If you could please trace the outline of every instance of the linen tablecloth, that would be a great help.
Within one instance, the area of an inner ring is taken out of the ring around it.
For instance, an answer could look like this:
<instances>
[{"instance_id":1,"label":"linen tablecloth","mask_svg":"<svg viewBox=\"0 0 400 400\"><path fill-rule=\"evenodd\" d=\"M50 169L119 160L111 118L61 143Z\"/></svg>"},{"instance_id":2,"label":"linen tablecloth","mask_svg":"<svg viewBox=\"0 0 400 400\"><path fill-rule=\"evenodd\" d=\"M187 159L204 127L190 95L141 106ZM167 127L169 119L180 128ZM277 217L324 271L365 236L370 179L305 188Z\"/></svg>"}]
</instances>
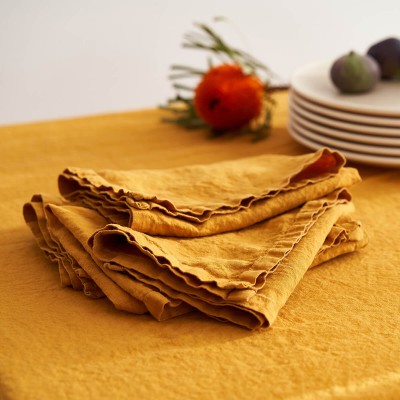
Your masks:
<instances>
[{"instance_id":1,"label":"linen tablecloth","mask_svg":"<svg viewBox=\"0 0 400 400\"><path fill-rule=\"evenodd\" d=\"M22 206L35 192L57 193L57 176L67 166L95 169L163 168L236 159L265 153L302 154L310 151L293 142L287 132L287 95L277 96L278 104L270 137L255 144L247 137L225 137L209 140L205 131L188 131L160 122L161 112L154 110L73 119L0 128L1 182L1 223L0 336L0 399L150 398L154 399L219 398L257 399L276 398L397 398L400 394L400 171L349 164L359 169L363 181L352 188L357 217L362 220L369 237L369 245L361 251L340 257L307 272L271 328L254 332L229 324L221 323L195 312L159 323L147 315L134 315L118 311L105 299L90 299L71 289L62 288L58 280L58 272L39 250L23 220Z\"/></svg>"}]
</instances>

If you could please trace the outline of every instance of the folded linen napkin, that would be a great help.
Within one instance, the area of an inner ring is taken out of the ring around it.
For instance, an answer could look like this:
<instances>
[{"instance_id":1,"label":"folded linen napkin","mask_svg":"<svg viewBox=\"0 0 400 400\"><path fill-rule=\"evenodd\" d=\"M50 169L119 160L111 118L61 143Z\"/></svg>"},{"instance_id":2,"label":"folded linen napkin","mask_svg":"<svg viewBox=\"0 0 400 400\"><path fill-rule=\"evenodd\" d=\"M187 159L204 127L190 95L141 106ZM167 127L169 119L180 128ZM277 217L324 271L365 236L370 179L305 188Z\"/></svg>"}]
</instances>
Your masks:
<instances>
[{"instance_id":1,"label":"folded linen napkin","mask_svg":"<svg viewBox=\"0 0 400 400\"><path fill-rule=\"evenodd\" d=\"M40 246L52 259L58 262L62 283L83 290L92 297L107 296L117 308L136 313L150 312L156 319L163 320L196 309L216 318L233 322L251 329L270 325L308 268L341 254L353 251L365 245L366 241L360 224L347 216L353 209L349 192L343 188L360 180L356 170L343 167L345 159L338 153L324 149L316 153L300 157L266 156L240 160L238 164L231 162L158 171L104 171L97 173L85 170L67 169L60 177L60 191L68 200L36 196L24 206L24 215Z\"/></svg>"},{"instance_id":2,"label":"folded linen napkin","mask_svg":"<svg viewBox=\"0 0 400 400\"><path fill-rule=\"evenodd\" d=\"M129 226L134 230L156 235L191 237L204 236L243 228L299 206L309 200L321 197L341 187L347 187L361 180L356 169L343 167L345 160L340 153L323 149L315 153L294 157L279 155L267 155L205 165L198 165L160 170L138 170L126 171L104 170L96 172L92 170L73 168L66 169L59 177L59 190L64 197L72 201L79 201L91 208L95 209L110 221L125 226Z\"/></svg>"}]
</instances>

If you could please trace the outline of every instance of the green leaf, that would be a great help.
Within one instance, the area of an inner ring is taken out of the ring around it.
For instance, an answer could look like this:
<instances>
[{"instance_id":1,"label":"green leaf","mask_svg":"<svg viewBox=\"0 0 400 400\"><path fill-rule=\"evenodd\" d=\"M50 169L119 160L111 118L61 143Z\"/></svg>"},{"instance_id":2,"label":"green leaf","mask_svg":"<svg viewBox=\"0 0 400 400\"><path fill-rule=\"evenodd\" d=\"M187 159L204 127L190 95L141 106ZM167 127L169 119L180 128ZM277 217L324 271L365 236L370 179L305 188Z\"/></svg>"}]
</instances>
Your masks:
<instances>
[{"instance_id":1,"label":"green leaf","mask_svg":"<svg viewBox=\"0 0 400 400\"><path fill-rule=\"evenodd\" d=\"M177 83L174 83L173 86L175 89L178 89L190 91L194 91L194 88L181 84Z\"/></svg>"}]
</instances>

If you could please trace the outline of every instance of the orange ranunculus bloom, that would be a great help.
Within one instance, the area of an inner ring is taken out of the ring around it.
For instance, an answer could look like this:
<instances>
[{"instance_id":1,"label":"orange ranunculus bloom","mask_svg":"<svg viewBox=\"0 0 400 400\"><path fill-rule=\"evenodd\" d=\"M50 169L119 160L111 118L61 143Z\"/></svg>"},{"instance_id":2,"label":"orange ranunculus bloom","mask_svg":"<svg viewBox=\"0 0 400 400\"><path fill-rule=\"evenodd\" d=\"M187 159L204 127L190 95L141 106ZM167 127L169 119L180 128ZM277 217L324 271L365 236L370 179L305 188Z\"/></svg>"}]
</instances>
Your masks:
<instances>
[{"instance_id":1,"label":"orange ranunculus bloom","mask_svg":"<svg viewBox=\"0 0 400 400\"><path fill-rule=\"evenodd\" d=\"M194 105L199 116L213 128L219 130L233 130L241 128L262 113L264 88L262 83L259 78L253 75L246 75L239 65L231 64L225 64L211 68L205 75L195 90Z\"/></svg>"}]
</instances>

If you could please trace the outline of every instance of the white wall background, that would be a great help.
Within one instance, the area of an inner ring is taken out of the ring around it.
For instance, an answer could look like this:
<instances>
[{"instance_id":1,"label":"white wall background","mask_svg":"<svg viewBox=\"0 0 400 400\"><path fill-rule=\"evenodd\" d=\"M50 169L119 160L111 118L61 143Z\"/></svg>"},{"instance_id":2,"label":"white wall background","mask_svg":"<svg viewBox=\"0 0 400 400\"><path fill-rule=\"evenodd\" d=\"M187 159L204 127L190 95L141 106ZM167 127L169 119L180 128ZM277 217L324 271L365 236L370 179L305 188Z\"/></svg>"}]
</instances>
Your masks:
<instances>
[{"instance_id":1,"label":"white wall background","mask_svg":"<svg viewBox=\"0 0 400 400\"><path fill-rule=\"evenodd\" d=\"M201 66L205 63L205 54L180 48L183 34L192 28L194 21L210 23L214 16L223 16L232 21L231 25L225 24L213 25L229 42L250 52L287 80L295 69L307 63L323 59L332 59L352 49L364 52L372 43L389 36L400 36L400 0L239 0L141 0L0 0L0 124L7 124L157 106L174 94L167 77L171 63L180 63Z\"/></svg>"}]
</instances>

